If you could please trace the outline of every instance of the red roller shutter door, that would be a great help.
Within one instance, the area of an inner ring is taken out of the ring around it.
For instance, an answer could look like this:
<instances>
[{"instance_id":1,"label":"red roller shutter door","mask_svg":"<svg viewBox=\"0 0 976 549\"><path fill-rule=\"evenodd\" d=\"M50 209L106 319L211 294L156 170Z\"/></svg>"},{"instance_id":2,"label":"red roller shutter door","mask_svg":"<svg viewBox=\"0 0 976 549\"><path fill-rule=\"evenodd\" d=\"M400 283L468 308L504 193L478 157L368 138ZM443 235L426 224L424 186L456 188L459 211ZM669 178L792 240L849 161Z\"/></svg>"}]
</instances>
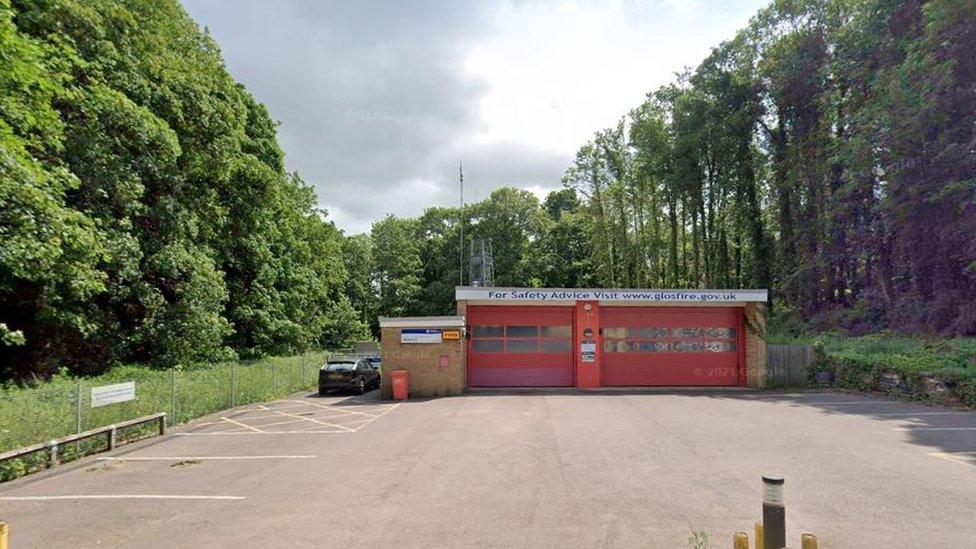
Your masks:
<instances>
[{"instance_id":1,"label":"red roller shutter door","mask_svg":"<svg viewBox=\"0 0 976 549\"><path fill-rule=\"evenodd\" d=\"M611 386L679 386L738 385L740 377L739 364L742 336L740 324L741 310L734 308L658 308L606 307L601 309L603 350L603 384Z\"/></svg>"},{"instance_id":2,"label":"red roller shutter door","mask_svg":"<svg viewBox=\"0 0 976 549\"><path fill-rule=\"evenodd\" d=\"M468 310L468 323L470 327L470 338L468 342L468 384L473 387L538 386L572 386L574 382L572 343L573 307L495 306L470 306Z\"/></svg>"}]
</instances>

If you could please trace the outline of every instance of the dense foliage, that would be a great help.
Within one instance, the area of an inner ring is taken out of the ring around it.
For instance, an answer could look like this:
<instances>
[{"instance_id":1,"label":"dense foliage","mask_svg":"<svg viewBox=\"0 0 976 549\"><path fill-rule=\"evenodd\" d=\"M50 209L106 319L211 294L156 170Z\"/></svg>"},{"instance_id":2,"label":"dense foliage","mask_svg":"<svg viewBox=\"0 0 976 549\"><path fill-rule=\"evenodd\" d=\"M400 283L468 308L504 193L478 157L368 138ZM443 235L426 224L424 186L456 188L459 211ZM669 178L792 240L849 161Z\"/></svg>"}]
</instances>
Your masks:
<instances>
[{"instance_id":1,"label":"dense foliage","mask_svg":"<svg viewBox=\"0 0 976 549\"><path fill-rule=\"evenodd\" d=\"M228 75L215 42L190 19L176 0L0 0L0 379L46 373L65 365L80 373L92 373L123 360L169 365L301 350L339 344L364 333L364 324L349 300L343 236L316 208L316 197L297 175L286 174L275 125L265 108Z\"/></svg>"},{"instance_id":2,"label":"dense foliage","mask_svg":"<svg viewBox=\"0 0 976 549\"><path fill-rule=\"evenodd\" d=\"M417 221L384 221L410 227L421 244L422 280L411 282L398 307L412 313L444 313L451 310L450 288L456 279L457 224L471 225L464 234L493 240L497 285L644 287L768 287L782 309L796 312L820 327L841 327L860 332L888 329L976 335L976 0L780 0L760 11L736 37L716 47L697 68L686 70L674 83L654 91L624 118L583 145L564 177L565 189L552 193L542 205L525 192L505 189L464 210L433 208Z\"/></svg>"},{"instance_id":3,"label":"dense foliage","mask_svg":"<svg viewBox=\"0 0 976 549\"><path fill-rule=\"evenodd\" d=\"M229 74L214 43L173 0L0 0L0 378L23 378L68 366L76 373L93 373L118 362L144 362L165 366L339 345L376 328L376 316L445 314L453 312L459 250L475 238L491 239L497 286L606 287L769 287L779 312L819 327L976 335L976 0L777 0L706 58L580 147L559 188L541 201L527 191L502 187L480 202L460 208L433 207L416 219L385 218L367 235L344 237L317 207L315 195L298 175L286 173L273 119Z\"/></svg>"}]
</instances>

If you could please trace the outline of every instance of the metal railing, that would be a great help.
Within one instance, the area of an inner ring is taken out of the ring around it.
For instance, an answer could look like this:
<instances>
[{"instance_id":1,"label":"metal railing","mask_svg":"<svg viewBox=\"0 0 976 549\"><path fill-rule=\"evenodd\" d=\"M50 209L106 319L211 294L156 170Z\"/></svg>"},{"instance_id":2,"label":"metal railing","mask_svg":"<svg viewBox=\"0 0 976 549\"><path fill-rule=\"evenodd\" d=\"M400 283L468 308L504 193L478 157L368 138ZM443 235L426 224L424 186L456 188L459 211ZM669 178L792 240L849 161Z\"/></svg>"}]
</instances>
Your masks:
<instances>
[{"instance_id":1,"label":"metal railing","mask_svg":"<svg viewBox=\"0 0 976 549\"><path fill-rule=\"evenodd\" d=\"M317 371L331 353L325 351L294 356L165 370L157 370L141 367L114 369L110 375L92 379L56 379L35 387L0 389L0 453L94 430L165 411L167 426L177 425L199 417L242 405L271 400L317 387ZM100 406L92 400L92 388L122 382L135 382L135 396L133 400ZM0 462L0 482L20 476L44 464L27 456ZM80 439L63 448L65 461L95 449L87 439Z\"/></svg>"},{"instance_id":2,"label":"metal railing","mask_svg":"<svg viewBox=\"0 0 976 549\"><path fill-rule=\"evenodd\" d=\"M49 452L48 464L53 467L59 464L59 449L67 444L81 441L101 435L107 435L105 451L114 450L118 443L118 430L153 422L158 423L158 435L164 435L166 426L166 413L162 412L90 430L17 449L0 454L0 464L12 459L19 458L45 450Z\"/></svg>"}]
</instances>

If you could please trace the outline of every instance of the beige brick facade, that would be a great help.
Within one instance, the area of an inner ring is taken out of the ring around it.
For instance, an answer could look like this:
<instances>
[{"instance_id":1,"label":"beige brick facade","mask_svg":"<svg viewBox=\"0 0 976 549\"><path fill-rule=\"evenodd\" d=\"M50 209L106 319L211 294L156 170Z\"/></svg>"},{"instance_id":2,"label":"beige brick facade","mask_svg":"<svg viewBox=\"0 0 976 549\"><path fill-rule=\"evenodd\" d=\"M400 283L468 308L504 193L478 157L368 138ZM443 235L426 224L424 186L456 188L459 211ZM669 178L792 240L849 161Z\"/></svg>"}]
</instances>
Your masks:
<instances>
[{"instance_id":1,"label":"beige brick facade","mask_svg":"<svg viewBox=\"0 0 976 549\"><path fill-rule=\"evenodd\" d=\"M747 372L747 386L751 388L764 388L766 380L766 367L767 363L765 334L766 328L766 305L761 303L748 303L745 308L744 316L745 332L745 360Z\"/></svg>"},{"instance_id":2,"label":"beige brick facade","mask_svg":"<svg viewBox=\"0 0 976 549\"><path fill-rule=\"evenodd\" d=\"M383 398L392 398L391 372L395 370L405 370L409 372L409 393L411 397L422 397L456 395L463 393L466 387L466 373L464 365L465 341L463 334L460 340L446 340L438 344L416 343L401 343L401 327L383 327L381 331L382 359L382 376L381 393ZM444 326L445 330L458 330L457 326ZM443 366L441 360L442 355L447 357L447 365Z\"/></svg>"}]
</instances>

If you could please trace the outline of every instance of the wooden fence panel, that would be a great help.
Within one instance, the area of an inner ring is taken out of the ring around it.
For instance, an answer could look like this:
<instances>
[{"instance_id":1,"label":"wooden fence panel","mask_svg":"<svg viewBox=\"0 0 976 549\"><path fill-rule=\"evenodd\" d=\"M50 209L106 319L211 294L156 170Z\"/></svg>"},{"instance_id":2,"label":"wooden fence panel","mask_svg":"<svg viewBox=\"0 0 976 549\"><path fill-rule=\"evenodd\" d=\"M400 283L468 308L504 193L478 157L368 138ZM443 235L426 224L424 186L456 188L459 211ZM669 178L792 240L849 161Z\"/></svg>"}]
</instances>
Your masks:
<instances>
[{"instance_id":1,"label":"wooden fence panel","mask_svg":"<svg viewBox=\"0 0 976 549\"><path fill-rule=\"evenodd\" d=\"M808 385L808 372L814 361L813 347L805 345L782 345L768 344L767 349L767 380L770 386L802 387Z\"/></svg>"}]
</instances>

